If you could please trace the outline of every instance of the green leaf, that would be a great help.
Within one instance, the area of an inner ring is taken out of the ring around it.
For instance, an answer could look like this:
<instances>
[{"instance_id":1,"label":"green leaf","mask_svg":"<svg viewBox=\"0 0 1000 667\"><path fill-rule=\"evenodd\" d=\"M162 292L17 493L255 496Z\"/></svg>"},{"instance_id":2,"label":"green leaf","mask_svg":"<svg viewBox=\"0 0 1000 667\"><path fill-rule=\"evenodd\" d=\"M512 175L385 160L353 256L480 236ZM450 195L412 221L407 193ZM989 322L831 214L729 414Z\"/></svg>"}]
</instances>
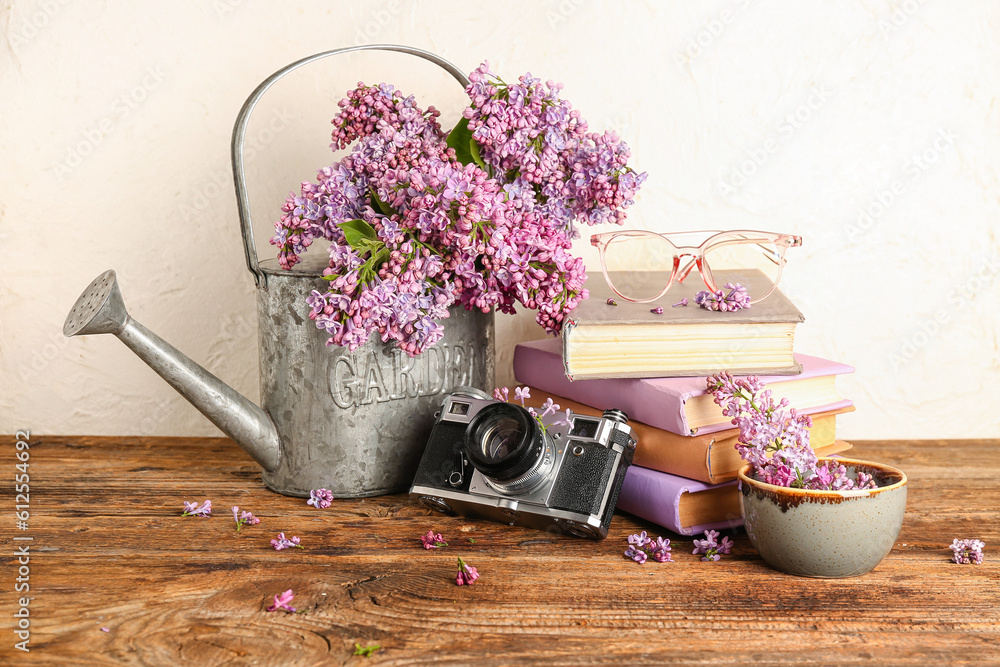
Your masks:
<instances>
[{"instance_id":1,"label":"green leaf","mask_svg":"<svg viewBox=\"0 0 1000 667\"><path fill-rule=\"evenodd\" d=\"M479 144L470 136L470 152L473 160L480 168L488 174L492 175L491 171L481 156Z\"/></svg>"},{"instance_id":2,"label":"green leaf","mask_svg":"<svg viewBox=\"0 0 1000 667\"><path fill-rule=\"evenodd\" d=\"M390 216L397 213L390 205L380 199L374 189L370 188L369 190L372 202L374 205L383 215Z\"/></svg>"},{"instance_id":3,"label":"green leaf","mask_svg":"<svg viewBox=\"0 0 1000 667\"><path fill-rule=\"evenodd\" d=\"M377 233L373 227L363 220L359 219L354 219L339 224L338 226L343 230L347 243L354 249L358 251L367 249L367 241L374 240L378 240Z\"/></svg>"},{"instance_id":4,"label":"green leaf","mask_svg":"<svg viewBox=\"0 0 1000 667\"><path fill-rule=\"evenodd\" d=\"M468 119L462 118L449 134L446 141L447 146L455 150L457 160L464 165L476 163L478 164L472 152L472 145L474 141L472 133L468 128ZM478 155L478 145L476 149Z\"/></svg>"}]
</instances>

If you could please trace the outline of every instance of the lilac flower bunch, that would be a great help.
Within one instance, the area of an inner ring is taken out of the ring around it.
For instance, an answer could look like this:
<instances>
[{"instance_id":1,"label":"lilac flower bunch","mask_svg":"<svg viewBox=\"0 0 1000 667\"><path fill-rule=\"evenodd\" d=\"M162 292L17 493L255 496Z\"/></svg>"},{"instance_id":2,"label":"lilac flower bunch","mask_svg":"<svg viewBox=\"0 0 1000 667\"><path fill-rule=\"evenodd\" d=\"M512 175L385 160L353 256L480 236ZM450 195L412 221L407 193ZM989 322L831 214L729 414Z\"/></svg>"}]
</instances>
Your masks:
<instances>
[{"instance_id":1,"label":"lilac flower bunch","mask_svg":"<svg viewBox=\"0 0 1000 667\"><path fill-rule=\"evenodd\" d=\"M950 548L953 552L952 561L958 564L981 564L983 561L983 550L985 543L977 539L954 539Z\"/></svg>"},{"instance_id":2,"label":"lilac flower bunch","mask_svg":"<svg viewBox=\"0 0 1000 667\"><path fill-rule=\"evenodd\" d=\"M746 288L738 283L726 283L723 290L711 291L703 290L698 292L693 299L695 303L705 309L722 312L730 312L750 307L751 298ZM729 290L728 294L724 290Z\"/></svg>"},{"instance_id":3,"label":"lilac flower bunch","mask_svg":"<svg viewBox=\"0 0 1000 667\"><path fill-rule=\"evenodd\" d=\"M723 412L740 431L736 447L743 459L751 465L750 474L759 481L780 486L822 490L842 490L875 488L876 484L870 475L859 471L856 480L849 477L846 467L832 462L820 464L809 442L809 432L812 422L810 416L797 414L794 408L786 410L789 400L783 399L777 403L756 376L734 378L729 371L707 377L706 385L716 404L723 406Z\"/></svg>"},{"instance_id":4,"label":"lilac flower bunch","mask_svg":"<svg viewBox=\"0 0 1000 667\"><path fill-rule=\"evenodd\" d=\"M693 540L694 548L692 553L696 555L702 554L702 561L719 561L722 554L729 554L733 545L732 540L728 537L723 537L722 542L718 541L719 531L709 530L705 532L705 539L701 540L697 539Z\"/></svg>"},{"instance_id":5,"label":"lilac flower bunch","mask_svg":"<svg viewBox=\"0 0 1000 667\"><path fill-rule=\"evenodd\" d=\"M260 519L248 511L244 511L240 512L240 508L237 506L233 506L232 511L236 525L237 532L245 525L255 525L260 523Z\"/></svg>"},{"instance_id":6,"label":"lilac flower bunch","mask_svg":"<svg viewBox=\"0 0 1000 667\"><path fill-rule=\"evenodd\" d=\"M199 506L197 502L192 502L184 501L184 508L181 516L201 516L207 518L211 516L212 508L211 501L206 499L203 504Z\"/></svg>"},{"instance_id":7,"label":"lilac flower bunch","mask_svg":"<svg viewBox=\"0 0 1000 667\"><path fill-rule=\"evenodd\" d=\"M645 563L649 557L658 562L673 562L671 551L670 540L662 537L650 538L644 530L640 533L628 536L629 547L624 553L625 557L629 558L640 564Z\"/></svg>"},{"instance_id":8,"label":"lilac flower bunch","mask_svg":"<svg viewBox=\"0 0 1000 667\"><path fill-rule=\"evenodd\" d=\"M496 174L503 174L507 196L518 199L521 210L536 212L544 218L556 221L567 234L574 236L573 221L588 224L610 223L621 224L636 192L646 178L646 174L638 174L628 167L629 147L614 133L589 133L586 121L559 95L563 85L549 81L545 83L527 73L514 84L506 83L490 70L486 61L470 74L470 84L467 90L472 104L463 112L482 159Z\"/></svg>"},{"instance_id":9,"label":"lilac flower bunch","mask_svg":"<svg viewBox=\"0 0 1000 667\"><path fill-rule=\"evenodd\" d=\"M332 505L333 495L331 491L322 487L322 489L310 490L310 497L306 504L313 506L318 509L326 509Z\"/></svg>"},{"instance_id":10,"label":"lilac flower bunch","mask_svg":"<svg viewBox=\"0 0 1000 667\"><path fill-rule=\"evenodd\" d=\"M467 91L472 103L459 123L447 136L441 129L436 108L418 108L416 101L387 85L365 86L362 82L341 101L333 132L333 149L354 148L342 160L319 170L316 182L306 182L287 198L271 244L278 246L280 266L290 269L317 237L330 241L327 291L314 291L307 300L315 325L331 335L327 342L355 349L375 335L414 356L441 339L450 305L513 313L517 303L537 311L536 319L549 333L558 333L566 315L586 296L584 263L570 254L574 223L620 222L644 176L627 168L628 148L612 135L588 135L578 113L557 97L558 86L544 90L529 76L513 87L490 80L486 64L473 73Z\"/></svg>"}]
</instances>

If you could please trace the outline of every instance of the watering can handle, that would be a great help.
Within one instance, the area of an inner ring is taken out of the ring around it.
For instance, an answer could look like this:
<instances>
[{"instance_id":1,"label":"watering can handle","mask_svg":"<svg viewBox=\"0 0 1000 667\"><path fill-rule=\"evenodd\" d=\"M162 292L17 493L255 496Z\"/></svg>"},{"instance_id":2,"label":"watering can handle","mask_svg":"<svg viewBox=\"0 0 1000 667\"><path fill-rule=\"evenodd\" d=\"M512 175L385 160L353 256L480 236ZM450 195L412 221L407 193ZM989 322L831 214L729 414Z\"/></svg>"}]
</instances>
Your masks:
<instances>
[{"instance_id":1,"label":"watering can handle","mask_svg":"<svg viewBox=\"0 0 1000 667\"><path fill-rule=\"evenodd\" d=\"M438 65L449 73L465 87L470 83L467 76L453 64L433 53L412 47L400 45L380 44L376 45L363 45L336 49L315 54L292 63L277 71L262 82L245 101L238 115L233 131L231 146L232 163L240 223L247 265L254 278L257 287L267 288L267 277L260 269L255 246L250 208L248 200L244 165L243 148L246 131L250 116L255 106L266 91L283 76L305 65L330 56L355 51L373 50L399 52L420 57Z\"/></svg>"}]
</instances>

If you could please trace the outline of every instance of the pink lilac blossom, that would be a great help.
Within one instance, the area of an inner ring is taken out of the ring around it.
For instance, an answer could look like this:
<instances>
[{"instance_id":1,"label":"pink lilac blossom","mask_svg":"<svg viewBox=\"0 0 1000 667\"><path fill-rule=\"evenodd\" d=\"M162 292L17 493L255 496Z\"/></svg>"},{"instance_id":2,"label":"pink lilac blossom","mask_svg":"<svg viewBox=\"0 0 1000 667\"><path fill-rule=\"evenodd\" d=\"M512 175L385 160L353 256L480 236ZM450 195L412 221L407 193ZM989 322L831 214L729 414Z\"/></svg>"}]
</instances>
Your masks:
<instances>
[{"instance_id":1,"label":"pink lilac blossom","mask_svg":"<svg viewBox=\"0 0 1000 667\"><path fill-rule=\"evenodd\" d=\"M730 553L733 543L729 537L723 537L722 542L718 541L719 531L709 530L705 532L706 539L702 540L696 539L693 541L694 547L693 554L703 554L701 561L720 561L721 555Z\"/></svg>"},{"instance_id":2,"label":"pink lilac blossom","mask_svg":"<svg viewBox=\"0 0 1000 667\"><path fill-rule=\"evenodd\" d=\"M644 176L627 168L628 148L613 135L589 135L578 113L556 95L559 87L550 83L545 90L527 75L514 87L491 80L486 63L472 75L467 89L471 102L464 119L483 157L463 165L440 127L437 109L420 110L415 101L387 85L365 86L362 82L340 102L340 113L334 120L333 149L354 148L342 160L318 171L316 182L302 182L299 194L289 193L271 243L278 247L280 266L290 269L314 240L321 237L330 242L327 291L315 291L306 299L314 325L330 334L329 343L356 349L376 334L413 357L440 340L450 305L514 313L516 303L537 311L536 321L550 333L559 333L566 315L586 296L584 262L570 254L574 223L621 222Z\"/></svg>"},{"instance_id":3,"label":"pink lilac blossom","mask_svg":"<svg viewBox=\"0 0 1000 667\"><path fill-rule=\"evenodd\" d=\"M480 576L476 568L468 565L464 561L461 557L458 557L458 571L456 577L456 585L472 585Z\"/></svg>"},{"instance_id":4,"label":"pink lilac blossom","mask_svg":"<svg viewBox=\"0 0 1000 667\"><path fill-rule=\"evenodd\" d=\"M644 530L640 533L628 535L629 548L624 552L624 556L640 564L645 563L649 557L658 562L673 562L671 554L670 540L662 537L650 538Z\"/></svg>"},{"instance_id":5,"label":"pink lilac blossom","mask_svg":"<svg viewBox=\"0 0 1000 667\"><path fill-rule=\"evenodd\" d=\"M184 509L181 516L201 516L206 518L210 517L212 510L211 500L206 499L202 505L200 506L195 502L184 501Z\"/></svg>"},{"instance_id":6,"label":"pink lilac blossom","mask_svg":"<svg viewBox=\"0 0 1000 667\"><path fill-rule=\"evenodd\" d=\"M682 300L672 305L672 307L685 306L689 305L689 301L687 297L680 299Z\"/></svg>"},{"instance_id":7,"label":"pink lilac blossom","mask_svg":"<svg viewBox=\"0 0 1000 667\"><path fill-rule=\"evenodd\" d=\"M981 564L983 561L983 550L985 543L977 539L966 539L960 540L955 538L950 548L953 552L952 561L958 564Z\"/></svg>"},{"instance_id":8,"label":"pink lilac blossom","mask_svg":"<svg viewBox=\"0 0 1000 667\"><path fill-rule=\"evenodd\" d=\"M252 514L251 512L247 511L240 512L240 508L237 506L233 506L232 511L236 525L237 532L241 529L243 525L255 525L260 523L260 519Z\"/></svg>"},{"instance_id":9,"label":"pink lilac blossom","mask_svg":"<svg viewBox=\"0 0 1000 667\"><path fill-rule=\"evenodd\" d=\"M820 464L809 443L809 429L813 423L808 415L799 415L794 408L786 410L789 402L786 398L775 404L771 393L756 376L734 377L729 371L707 377L706 386L715 403L723 407L723 412L740 430L736 447L741 457L751 465L751 475L759 481L780 486L822 490L872 489L877 487L871 476L859 471L856 479L852 479L845 465L834 462Z\"/></svg>"},{"instance_id":10,"label":"pink lilac blossom","mask_svg":"<svg viewBox=\"0 0 1000 667\"><path fill-rule=\"evenodd\" d=\"M694 298L695 303L705 309L723 312L730 312L750 307L751 298L745 287L738 283L726 283L723 289L712 292L707 290L699 291ZM729 290L728 294L724 290Z\"/></svg>"},{"instance_id":11,"label":"pink lilac blossom","mask_svg":"<svg viewBox=\"0 0 1000 667\"><path fill-rule=\"evenodd\" d=\"M306 504L313 506L318 509L326 509L332 505L333 495L331 491L324 488L314 490L310 490L310 497Z\"/></svg>"},{"instance_id":12,"label":"pink lilac blossom","mask_svg":"<svg viewBox=\"0 0 1000 667\"><path fill-rule=\"evenodd\" d=\"M435 533L431 530L428 530L427 534L420 536L420 539L424 548L428 550L448 546L448 544L441 533Z\"/></svg>"},{"instance_id":13,"label":"pink lilac blossom","mask_svg":"<svg viewBox=\"0 0 1000 667\"><path fill-rule=\"evenodd\" d=\"M277 538L271 540L271 544L275 550L279 551L291 547L304 548L299 544L300 538L296 536L291 537L290 539L285 537L285 534L282 532L277 534Z\"/></svg>"},{"instance_id":14,"label":"pink lilac blossom","mask_svg":"<svg viewBox=\"0 0 1000 667\"><path fill-rule=\"evenodd\" d=\"M279 610L283 610L290 613L295 613L296 609L290 606L290 602L293 600L294 596L292 589L288 589L282 593L274 595L274 603L265 610L271 612Z\"/></svg>"}]
</instances>

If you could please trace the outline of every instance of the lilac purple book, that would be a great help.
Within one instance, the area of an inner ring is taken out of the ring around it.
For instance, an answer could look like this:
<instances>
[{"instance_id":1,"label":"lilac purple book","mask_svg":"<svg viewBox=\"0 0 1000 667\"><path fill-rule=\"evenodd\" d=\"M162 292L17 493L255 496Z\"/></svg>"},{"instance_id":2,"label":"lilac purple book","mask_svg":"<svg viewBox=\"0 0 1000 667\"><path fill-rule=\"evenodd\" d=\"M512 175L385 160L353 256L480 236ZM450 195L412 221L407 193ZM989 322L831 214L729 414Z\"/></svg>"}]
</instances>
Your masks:
<instances>
[{"instance_id":1,"label":"lilac purple book","mask_svg":"<svg viewBox=\"0 0 1000 667\"><path fill-rule=\"evenodd\" d=\"M704 377L643 378L619 378L570 381L564 371L561 340L556 338L521 343L516 346L513 363L515 378L520 383L600 409L621 408L631 419L681 435L707 434L733 427L730 420L722 415L722 410L706 392ZM795 353L795 360L803 366L802 374L794 375L760 376L761 381L771 389L776 400L786 396L799 413L812 414L850 407L854 403L841 395L835 385L835 376L854 372L851 366L811 356Z\"/></svg>"},{"instance_id":2,"label":"lilac purple book","mask_svg":"<svg viewBox=\"0 0 1000 667\"><path fill-rule=\"evenodd\" d=\"M708 530L725 530L739 527L743 525L739 504L737 480L715 485L711 485L678 476L633 465L628 468L615 508L662 526L680 535L696 535Z\"/></svg>"}]
</instances>

